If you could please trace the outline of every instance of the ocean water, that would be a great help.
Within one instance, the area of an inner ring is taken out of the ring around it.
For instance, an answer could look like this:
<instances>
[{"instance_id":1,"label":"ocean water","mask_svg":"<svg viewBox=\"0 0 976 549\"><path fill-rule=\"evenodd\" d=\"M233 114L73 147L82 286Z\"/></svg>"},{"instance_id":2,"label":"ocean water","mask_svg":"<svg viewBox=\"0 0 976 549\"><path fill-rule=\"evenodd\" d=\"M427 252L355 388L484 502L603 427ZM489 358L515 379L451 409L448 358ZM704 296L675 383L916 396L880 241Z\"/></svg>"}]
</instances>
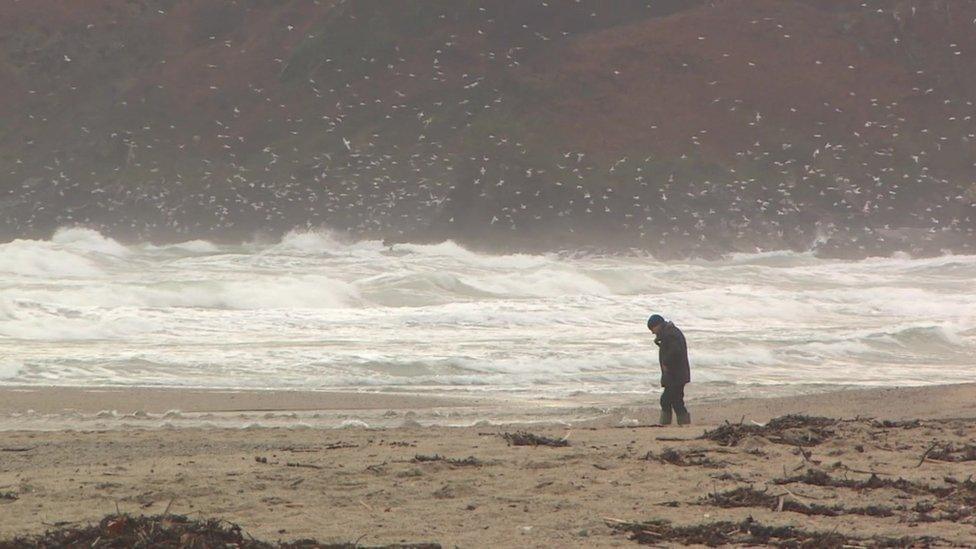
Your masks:
<instances>
[{"instance_id":1,"label":"ocean water","mask_svg":"<svg viewBox=\"0 0 976 549\"><path fill-rule=\"evenodd\" d=\"M850 261L819 259L810 254L776 253L731 256L721 261L662 262L648 256L486 255L453 244L385 246L377 241L348 242L324 232L293 232L279 242L224 246L200 240L167 246L123 245L92 230L60 229L49 241L19 240L0 245L0 385L140 386L395 391L501 395L552 400L577 395L648 395L659 389L656 350L644 321L652 311L670 317L686 332L691 352L693 383L688 395L702 397L798 393L844 386L889 386L975 381L976 373L976 256L898 257Z\"/></svg>"}]
</instances>

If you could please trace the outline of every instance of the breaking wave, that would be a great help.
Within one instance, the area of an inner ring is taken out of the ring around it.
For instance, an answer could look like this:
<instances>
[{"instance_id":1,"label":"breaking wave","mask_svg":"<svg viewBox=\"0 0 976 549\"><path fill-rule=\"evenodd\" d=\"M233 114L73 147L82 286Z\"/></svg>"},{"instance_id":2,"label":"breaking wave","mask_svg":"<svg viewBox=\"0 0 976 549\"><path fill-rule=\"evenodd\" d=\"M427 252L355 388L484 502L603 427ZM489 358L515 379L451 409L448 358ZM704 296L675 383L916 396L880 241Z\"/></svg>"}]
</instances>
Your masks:
<instances>
[{"instance_id":1,"label":"breaking wave","mask_svg":"<svg viewBox=\"0 0 976 549\"><path fill-rule=\"evenodd\" d=\"M643 323L652 310L673 318L688 334L696 383L789 385L811 383L897 384L972 380L976 345L976 298L970 285L976 277L976 255L918 259L902 256L855 261L828 260L801 253L738 254L716 261L661 262L646 256L589 256L580 254L496 255L474 252L454 243L386 245L378 241L354 241L326 231L293 231L278 241L225 245L199 240L167 245L121 243L88 229L65 228L48 240L21 240L0 244L0 357L0 378L9 383L125 384L273 387L476 387L517 392L648 391L655 389L656 354Z\"/></svg>"}]
</instances>

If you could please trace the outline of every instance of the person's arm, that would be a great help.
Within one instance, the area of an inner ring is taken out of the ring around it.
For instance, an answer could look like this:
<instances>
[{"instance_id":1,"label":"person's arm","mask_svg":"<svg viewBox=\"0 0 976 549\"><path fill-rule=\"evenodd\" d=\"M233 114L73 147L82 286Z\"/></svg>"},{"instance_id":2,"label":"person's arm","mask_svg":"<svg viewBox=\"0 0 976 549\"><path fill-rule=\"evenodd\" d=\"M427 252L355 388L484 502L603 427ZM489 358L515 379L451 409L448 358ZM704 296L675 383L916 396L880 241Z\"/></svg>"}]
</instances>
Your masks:
<instances>
[{"instance_id":1,"label":"person's arm","mask_svg":"<svg viewBox=\"0 0 976 549\"><path fill-rule=\"evenodd\" d=\"M660 359L662 374L666 375L671 371L671 367L679 362L677 355L680 351L677 338L671 335L661 338L660 351Z\"/></svg>"}]
</instances>

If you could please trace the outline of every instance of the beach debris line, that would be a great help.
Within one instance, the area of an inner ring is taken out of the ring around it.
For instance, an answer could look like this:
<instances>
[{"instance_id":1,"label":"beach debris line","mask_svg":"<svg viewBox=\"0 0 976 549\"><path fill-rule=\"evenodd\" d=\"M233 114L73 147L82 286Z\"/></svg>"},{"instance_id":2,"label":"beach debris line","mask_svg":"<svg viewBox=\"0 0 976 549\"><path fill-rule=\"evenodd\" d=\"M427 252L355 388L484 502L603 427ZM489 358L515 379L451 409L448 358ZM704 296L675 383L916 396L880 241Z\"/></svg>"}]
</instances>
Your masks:
<instances>
[{"instance_id":1,"label":"beach debris line","mask_svg":"<svg viewBox=\"0 0 976 549\"><path fill-rule=\"evenodd\" d=\"M894 479L883 479L873 474L866 480L859 480L833 477L822 471L810 469L802 475L778 479L772 481L778 485L801 483L813 486L847 488L856 490L875 489L894 489L913 496L929 496L931 500L917 501L904 518L910 522L925 522L948 521L958 522L976 516L976 482L970 477L961 481L952 477L944 478L945 485L931 485L902 478Z\"/></svg>"},{"instance_id":2,"label":"beach debris line","mask_svg":"<svg viewBox=\"0 0 976 549\"><path fill-rule=\"evenodd\" d=\"M781 494L773 494L766 490L762 491L756 490L751 486L734 488L728 491L712 493L702 499L701 504L724 508L742 508L751 507L766 508L780 512L785 511L799 513L807 515L830 516L840 516L850 514L880 517L889 517L895 514L893 509L885 506L871 506L852 508L847 508L840 506L826 506L818 504L807 504L800 501L796 495L788 491Z\"/></svg>"},{"instance_id":3,"label":"beach debris line","mask_svg":"<svg viewBox=\"0 0 976 549\"><path fill-rule=\"evenodd\" d=\"M318 469L322 469L323 467L318 465L305 463L295 462L287 462L284 464L288 467Z\"/></svg>"},{"instance_id":4,"label":"beach debris line","mask_svg":"<svg viewBox=\"0 0 976 549\"><path fill-rule=\"evenodd\" d=\"M724 462L714 460L708 457L706 451L702 450L666 448L657 455L652 451L647 452L642 459L680 466L698 466L712 468L718 468L723 466Z\"/></svg>"},{"instance_id":5,"label":"beach debris line","mask_svg":"<svg viewBox=\"0 0 976 549\"><path fill-rule=\"evenodd\" d=\"M959 462L976 461L976 445L971 445L967 444L958 446L951 443L936 443L929 447L920 459L919 466L927 459L929 460L947 462Z\"/></svg>"},{"instance_id":6,"label":"beach debris line","mask_svg":"<svg viewBox=\"0 0 976 549\"><path fill-rule=\"evenodd\" d=\"M329 444L324 447L324 449L329 450L340 449L355 448L359 446L356 444L340 441L338 442Z\"/></svg>"},{"instance_id":7,"label":"beach debris line","mask_svg":"<svg viewBox=\"0 0 976 549\"><path fill-rule=\"evenodd\" d=\"M716 442L723 446L735 446L742 440L749 437L761 437L775 443L806 447L818 445L833 436L835 432L831 429L839 420L823 417L790 414L772 419L767 424L745 423L741 421L737 423L726 423L712 430L705 431L699 438Z\"/></svg>"},{"instance_id":8,"label":"beach debris line","mask_svg":"<svg viewBox=\"0 0 976 549\"><path fill-rule=\"evenodd\" d=\"M873 474L866 480L861 481L853 479L833 477L821 470L809 469L804 474L796 476L776 479L772 482L779 484L801 483L815 486L828 487L838 487L856 489L872 489L889 488L898 490L910 495L930 495L938 498L949 499L957 499L965 503L976 506L976 482L970 477L961 481L952 477L944 478L946 486L935 486L902 478L894 479L883 479Z\"/></svg>"},{"instance_id":9,"label":"beach debris line","mask_svg":"<svg viewBox=\"0 0 976 549\"><path fill-rule=\"evenodd\" d=\"M570 445L566 437L559 439L530 433L523 431L518 431L514 433L505 432L501 435L510 445L517 446L537 446L566 447Z\"/></svg>"},{"instance_id":10,"label":"beach debris line","mask_svg":"<svg viewBox=\"0 0 976 549\"><path fill-rule=\"evenodd\" d=\"M329 450L353 448L357 448L358 445L341 441L333 443L329 443L324 446L291 446L283 447L278 450L284 452L303 453L309 453L318 452L322 450Z\"/></svg>"},{"instance_id":11,"label":"beach debris line","mask_svg":"<svg viewBox=\"0 0 976 549\"><path fill-rule=\"evenodd\" d=\"M65 547L96 547L112 549L131 548L213 549L221 548L256 549L441 549L441 544L429 542L381 545L376 546L364 545L358 542L336 543L320 543L314 540L305 539L288 542L277 542L271 543L255 539L243 532L240 526L220 519L194 520L180 515L133 516L125 514L117 514L104 517L98 524L79 528L64 525L37 536L0 540L0 546L4 549L51 549Z\"/></svg>"},{"instance_id":12,"label":"beach debris line","mask_svg":"<svg viewBox=\"0 0 976 549\"><path fill-rule=\"evenodd\" d=\"M910 429L919 428L923 426L922 420L917 419L911 420L901 420L897 421L889 420L872 420L871 425L876 428L895 428Z\"/></svg>"},{"instance_id":13,"label":"beach debris line","mask_svg":"<svg viewBox=\"0 0 976 549\"><path fill-rule=\"evenodd\" d=\"M768 545L794 547L838 548L854 546L908 547L917 546L927 546L943 540L929 536L906 536L899 538L876 536L868 538L853 537L834 531L827 532L805 530L791 526L767 526L750 517L740 522L720 521L684 526L677 526L666 520L653 520L642 522L632 522L609 518L604 518L606 525L616 532L628 534L630 539L641 544L658 545L663 543L688 544L700 544L710 546L739 545Z\"/></svg>"},{"instance_id":14,"label":"beach debris line","mask_svg":"<svg viewBox=\"0 0 976 549\"><path fill-rule=\"evenodd\" d=\"M282 464L288 467L301 468L322 469L322 466L308 463L298 462L285 462ZM268 458L264 456L255 456L255 463L277 465L281 465L281 462L269 462Z\"/></svg>"},{"instance_id":15,"label":"beach debris line","mask_svg":"<svg viewBox=\"0 0 976 549\"><path fill-rule=\"evenodd\" d=\"M909 494L925 493L929 488L902 478L896 480L880 478L877 474L872 473L867 480L861 480L833 477L823 470L811 468L801 475L774 479L773 482L780 485L784 484L799 483L823 487L836 487L849 488L858 490L865 489L893 488Z\"/></svg>"},{"instance_id":16,"label":"beach debris line","mask_svg":"<svg viewBox=\"0 0 976 549\"><path fill-rule=\"evenodd\" d=\"M463 459L453 458L447 458L438 454L430 455L426 455L416 454L412 461L417 463L428 462L444 462L454 466L472 466L479 467L485 464L484 462L472 456Z\"/></svg>"}]
</instances>

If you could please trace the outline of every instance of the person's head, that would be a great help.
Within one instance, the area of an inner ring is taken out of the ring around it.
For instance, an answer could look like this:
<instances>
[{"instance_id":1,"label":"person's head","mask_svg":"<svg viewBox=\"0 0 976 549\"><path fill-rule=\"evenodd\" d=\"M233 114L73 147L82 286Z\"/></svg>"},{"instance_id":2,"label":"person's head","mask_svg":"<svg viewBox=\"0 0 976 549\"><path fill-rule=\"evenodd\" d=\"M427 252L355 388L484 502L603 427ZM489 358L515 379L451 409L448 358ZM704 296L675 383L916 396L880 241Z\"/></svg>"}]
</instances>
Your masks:
<instances>
[{"instance_id":1,"label":"person's head","mask_svg":"<svg viewBox=\"0 0 976 549\"><path fill-rule=\"evenodd\" d=\"M647 322L648 329L655 334L665 325L665 320L662 316L657 314L652 314L649 318Z\"/></svg>"}]
</instances>

